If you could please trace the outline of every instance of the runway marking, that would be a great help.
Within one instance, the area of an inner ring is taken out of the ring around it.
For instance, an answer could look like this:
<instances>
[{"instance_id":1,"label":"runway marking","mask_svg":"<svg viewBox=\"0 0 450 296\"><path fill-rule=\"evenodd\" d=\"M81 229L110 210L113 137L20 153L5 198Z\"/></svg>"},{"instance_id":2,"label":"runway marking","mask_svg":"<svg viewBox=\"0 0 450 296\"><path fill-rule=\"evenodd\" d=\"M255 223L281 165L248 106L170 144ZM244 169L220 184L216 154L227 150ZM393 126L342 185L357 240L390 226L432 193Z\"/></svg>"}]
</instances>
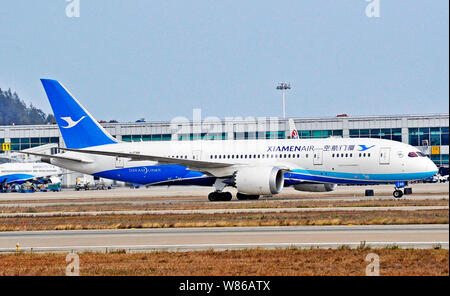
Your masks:
<instances>
[{"instance_id":1,"label":"runway marking","mask_svg":"<svg viewBox=\"0 0 450 296\"><path fill-rule=\"evenodd\" d=\"M306 243L263 243L215 244L171 244L149 245L127 245L83 246L60 246L38 247L25 247L20 250L24 252L56 252L79 251L96 250L99 252L104 252L121 250L134 251L171 250L184 251L212 249L217 250L247 249L252 248L263 248L267 249L284 248L338 248L343 246L347 246L351 248L365 247L376 248L386 248L395 246L401 248L432 248L439 247L449 249L449 241L421 242L360 242L353 242L328 242ZM0 248L0 253L10 253L17 252L15 248Z\"/></svg>"},{"instance_id":2,"label":"runway marking","mask_svg":"<svg viewBox=\"0 0 450 296\"><path fill-rule=\"evenodd\" d=\"M449 206L397 206L395 207L337 207L315 208L276 208L226 209L208 209L186 210L142 210L120 211L102 211L80 212L53 212L31 213L1 213L0 218L34 217L61 217L84 216L120 215L168 215L173 214L177 215L182 214L225 214L248 213L285 213L308 212L319 212L342 211L408 211L431 210L449 210Z\"/></svg>"}]
</instances>

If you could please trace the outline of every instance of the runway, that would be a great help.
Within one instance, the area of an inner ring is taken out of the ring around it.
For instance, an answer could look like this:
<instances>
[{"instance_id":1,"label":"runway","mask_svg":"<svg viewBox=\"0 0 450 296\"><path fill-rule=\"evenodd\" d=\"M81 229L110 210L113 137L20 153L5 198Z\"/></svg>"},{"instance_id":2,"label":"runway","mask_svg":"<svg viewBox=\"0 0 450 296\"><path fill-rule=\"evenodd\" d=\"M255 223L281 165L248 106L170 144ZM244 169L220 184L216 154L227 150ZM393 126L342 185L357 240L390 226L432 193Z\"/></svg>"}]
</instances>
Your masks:
<instances>
[{"instance_id":1,"label":"runway","mask_svg":"<svg viewBox=\"0 0 450 296\"><path fill-rule=\"evenodd\" d=\"M381 225L359 226L323 226L269 227L193 228L108 230L54 231L0 232L0 252L15 252L17 242L23 251L43 252L98 251L102 252L120 249L124 249L130 252L159 250L180 251L213 249L220 250L254 248L258 247L267 249L296 247L303 248L317 247L326 248L336 248L343 245L357 248L364 240L370 247L382 247L396 245L400 247L417 248L432 248L438 246L448 249L449 245L449 225Z\"/></svg>"},{"instance_id":2,"label":"runway","mask_svg":"<svg viewBox=\"0 0 450 296\"><path fill-rule=\"evenodd\" d=\"M170 187L163 186L159 187L155 187L135 189L123 188L117 188L105 191L101 190L79 191L74 191L74 189L65 189L61 192L12 193L0 194L0 205L11 206L24 206L29 203L39 203L44 202L48 205L58 205L66 203L77 204L95 203L97 204L114 202L117 203L127 202L145 203L147 204L165 202L178 203L201 202L208 202L207 195L214 189L210 187L184 186ZM296 200L365 200L388 199L392 200L393 185L374 185L372 186L338 186L336 190L331 192L299 192L290 187L284 188L281 194L274 196L263 196L261 200L289 201ZM412 185L413 195L404 195L402 199L449 199L449 188L448 183L436 184L416 184ZM373 189L376 194L372 197L365 197L364 193L366 189ZM229 191L235 194L236 190L226 188L225 191ZM242 203L246 201L232 201Z\"/></svg>"}]
</instances>

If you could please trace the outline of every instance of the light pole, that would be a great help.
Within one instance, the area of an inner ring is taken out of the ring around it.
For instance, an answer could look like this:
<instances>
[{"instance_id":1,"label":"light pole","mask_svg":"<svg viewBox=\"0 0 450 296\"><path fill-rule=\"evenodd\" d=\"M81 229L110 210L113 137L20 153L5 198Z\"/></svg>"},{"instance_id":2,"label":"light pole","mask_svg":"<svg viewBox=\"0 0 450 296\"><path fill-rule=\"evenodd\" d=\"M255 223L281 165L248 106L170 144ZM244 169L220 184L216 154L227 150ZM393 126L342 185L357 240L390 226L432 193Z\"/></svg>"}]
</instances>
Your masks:
<instances>
[{"instance_id":1,"label":"light pole","mask_svg":"<svg viewBox=\"0 0 450 296\"><path fill-rule=\"evenodd\" d=\"M286 104L285 102L286 90L291 89L291 85L290 83L286 83L282 82L281 84L280 82L276 88L277 90L281 90L282 91L282 95L283 113L283 119L286 119Z\"/></svg>"}]
</instances>

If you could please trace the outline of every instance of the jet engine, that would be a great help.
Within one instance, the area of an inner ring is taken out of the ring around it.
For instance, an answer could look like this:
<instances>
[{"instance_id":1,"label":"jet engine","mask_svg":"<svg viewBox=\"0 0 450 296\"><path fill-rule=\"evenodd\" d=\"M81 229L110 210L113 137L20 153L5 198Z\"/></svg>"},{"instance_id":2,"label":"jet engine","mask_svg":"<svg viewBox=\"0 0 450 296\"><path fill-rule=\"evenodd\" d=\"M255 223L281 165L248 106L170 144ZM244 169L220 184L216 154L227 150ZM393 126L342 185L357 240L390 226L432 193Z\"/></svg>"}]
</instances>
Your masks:
<instances>
[{"instance_id":1,"label":"jet engine","mask_svg":"<svg viewBox=\"0 0 450 296\"><path fill-rule=\"evenodd\" d=\"M298 191L315 192L326 192L333 191L337 188L337 184L324 183L320 183L316 184L309 183L307 184L300 184L294 185L294 189Z\"/></svg>"},{"instance_id":2,"label":"jet engine","mask_svg":"<svg viewBox=\"0 0 450 296\"><path fill-rule=\"evenodd\" d=\"M234 178L234 184L238 191L238 192L251 195L265 195L276 194L280 193L283 187L284 183L284 173L280 168L276 167L248 167L240 169L235 173Z\"/></svg>"}]
</instances>

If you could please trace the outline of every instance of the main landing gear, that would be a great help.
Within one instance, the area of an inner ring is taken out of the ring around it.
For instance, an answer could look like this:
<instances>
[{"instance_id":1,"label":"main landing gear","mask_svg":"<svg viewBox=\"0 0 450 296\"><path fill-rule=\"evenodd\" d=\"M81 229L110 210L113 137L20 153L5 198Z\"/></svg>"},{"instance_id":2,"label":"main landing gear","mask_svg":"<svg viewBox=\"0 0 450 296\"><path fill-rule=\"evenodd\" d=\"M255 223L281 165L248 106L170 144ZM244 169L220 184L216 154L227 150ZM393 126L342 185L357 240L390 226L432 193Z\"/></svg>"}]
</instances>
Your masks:
<instances>
[{"instance_id":1,"label":"main landing gear","mask_svg":"<svg viewBox=\"0 0 450 296\"><path fill-rule=\"evenodd\" d=\"M208 196L209 201L231 201L232 199L232 194L229 192L224 192L214 191L216 192L211 192Z\"/></svg>"},{"instance_id":2,"label":"main landing gear","mask_svg":"<svg viewBox=\"0 0 450 296\"><path fill-rule=\"evenodd\" d=\"M238 200L258 200L260 196L258 195L250 195L239 193L238 192L236 196Z\"/></svg>"},{"instance_id":3,"label":"main landing gear","mask_svg":"<svg viewBox=\"0 0 450 296\"><path fill-rule=\"evenodd\" d=\"M230 192L226 192L214 191L216 192L211 192L208 196L209 201L231 201L232 199L232 195ZM258 200L260 196L258 195L250 195L239 193L238 192L236 196L238 200Z\"/></svg>"}]
</instances>

